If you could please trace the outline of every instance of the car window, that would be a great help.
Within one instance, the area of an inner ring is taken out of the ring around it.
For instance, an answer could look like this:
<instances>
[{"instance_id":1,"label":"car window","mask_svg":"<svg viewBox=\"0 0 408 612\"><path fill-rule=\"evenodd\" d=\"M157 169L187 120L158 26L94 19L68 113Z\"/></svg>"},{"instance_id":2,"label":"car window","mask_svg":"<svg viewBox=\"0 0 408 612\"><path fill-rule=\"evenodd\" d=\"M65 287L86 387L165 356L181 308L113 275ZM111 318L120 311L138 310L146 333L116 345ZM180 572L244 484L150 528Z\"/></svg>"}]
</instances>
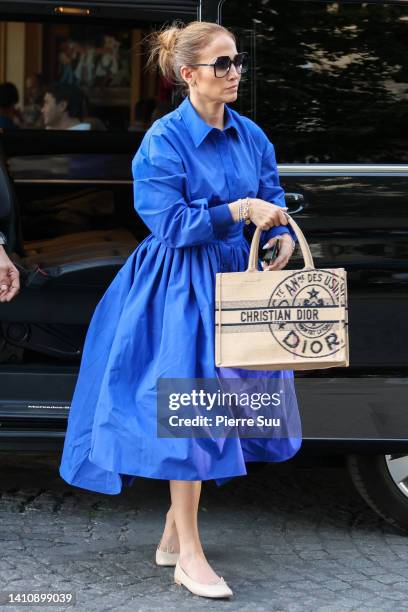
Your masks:
<instances>
[{"instance_id":1,"label":"car window","mask_svg":"<svg viewBox=\"0 0 408 612\"><path fill-rule=\"evenodd\" d=\"M239 49L250 51L252 67L242 78L236 109L257 121L276 145L280 163L408 163L408 15L408 4L360 2L356 3L254 0L242 3L226 0L222 6L222 24L230 28L237 36Z\"/></svg>"},{"instance_id":2,"label":"car window","mask_svg":"<svg viewBox=\"0 0 408 612\"><path fill-rule=\"evenodd\" d=\"M144 132L155 119L170 111L174 105L174 87L159 74L158 70L146 71L147 51L144 39L153 27L157 28L159 24L144 22L140 25L131 21L106 23L64 21L63 17L56 21L0 21L0 127L6 131L27 129L44 130L65 130L85 132L91 131L126 132L133 131Z\"/></svg>"}]
</instances>

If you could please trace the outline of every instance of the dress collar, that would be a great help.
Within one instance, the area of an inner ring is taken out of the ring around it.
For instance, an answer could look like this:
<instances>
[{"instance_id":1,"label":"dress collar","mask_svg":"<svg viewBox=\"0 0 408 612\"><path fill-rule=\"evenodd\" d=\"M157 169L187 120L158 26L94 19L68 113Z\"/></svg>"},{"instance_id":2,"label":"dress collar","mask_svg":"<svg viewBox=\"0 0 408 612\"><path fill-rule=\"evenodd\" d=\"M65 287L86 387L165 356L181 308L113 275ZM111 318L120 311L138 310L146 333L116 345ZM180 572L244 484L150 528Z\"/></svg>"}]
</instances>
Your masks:
<instances>
[{"instance_id":1,"label":"dress collar","mask_svg":"<svg viewBox=\"0 0 408 612\"><path fill-rule=\"evenodd\" d=\"M211 131L216 128L210 125L203 120L197 112L190 100L189 96L186 96L185 98L178 107L178 109L189 131L195 146L197 148ZM228 106L224 103L224 131L233 127L238 134L238 126Z\"/></svg>"}]
</instances>

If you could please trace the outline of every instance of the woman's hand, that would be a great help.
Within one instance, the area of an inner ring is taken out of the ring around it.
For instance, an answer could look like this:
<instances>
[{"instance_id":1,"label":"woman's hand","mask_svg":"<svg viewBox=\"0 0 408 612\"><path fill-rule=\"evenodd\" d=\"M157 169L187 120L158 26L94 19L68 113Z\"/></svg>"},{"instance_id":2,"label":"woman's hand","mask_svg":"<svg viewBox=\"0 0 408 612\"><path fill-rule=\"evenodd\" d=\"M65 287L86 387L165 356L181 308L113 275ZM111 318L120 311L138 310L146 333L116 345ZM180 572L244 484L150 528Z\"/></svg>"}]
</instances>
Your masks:
<instances>
[{"instance_id":1,"label":"woman's hand","mask_svg":"<svg viewBox=\"0 0 408 612\"><path fill-rule=\"evenodd\" d=\"M9 302L17 294L20 289L19 271L17 269L9 258L3 247L0 244L0 302Z\"/></svg>"},{"instance_id":2,"label":"woman's hand","mask_svg":"<svg viewBox=\"0 0 408 612\"><path fill-rule=\"evenodd\" d=\"M267 230L275 226L285 225L289 222L284 211L288 209L258 198L249 198L249 215L250 219L255 225L263 230Z\"/></svg>"},{"instance_id":3,"label":"woman's hand","mask_svg":"<svg viewBox=\"0 0 408 612\"><path fill-rule=\"evenodd\" d=\"M287 264L294 251L296 244L289 233L284 233L269 240L266 244L269 249L279 240L279 252L278 256L274 261L268 264L262 260L262 267L264 271L269 271L280 270L286 267Z\"/></svg>"},{"instance_id":4,"label":"woman's hand","mask_svg":"<svg viewBox=\"0 0 408 612\"><path fill-rule=\"evenodd\" d=\"M267 230L274 226L285 225L289 222L284 212L287 208L266 201L258 198L248 198L249 205L248 210L249 218L255 225L263 230ZM237 200L228 204L234 221L237 222L240 220L239 210L240 212L240 200Z\"/></svg>"}]
</instances>

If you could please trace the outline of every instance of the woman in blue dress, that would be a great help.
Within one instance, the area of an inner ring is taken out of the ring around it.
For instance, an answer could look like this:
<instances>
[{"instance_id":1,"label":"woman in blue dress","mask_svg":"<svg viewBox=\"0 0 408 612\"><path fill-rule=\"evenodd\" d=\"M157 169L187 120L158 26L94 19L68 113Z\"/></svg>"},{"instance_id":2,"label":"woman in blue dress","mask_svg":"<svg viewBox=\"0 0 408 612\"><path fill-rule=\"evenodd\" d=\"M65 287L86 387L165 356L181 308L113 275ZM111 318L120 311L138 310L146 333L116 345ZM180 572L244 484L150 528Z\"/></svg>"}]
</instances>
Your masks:
<instances>
[{"instance_id":1,"label":"woman in blue dress","mask_svg":"<svg viewBox=\"0 0 408 612\"><path fill-rule=\"evenodd\" d=\"M156 385L159 378L215 378L221 375L214 362L214 337L215 273L222 271L244 271L248 266L249 245L243 233L245 217L262 229L262 244L280 242L279 256L272 265L261 264L265 271L282 269L287 265L297 240L283 210L286 201L279 180L273 145L258 125L227 106L236 100L241 75L246 65L245 54L237 52L235 37L228 29L214 23L194 22L184 27L177 24L150 36L150 63L157 62L164 77L183 86L188 94L177 108L154 122L145 135L133 161L134 208L152 232L135 249L106 290L94 312L85 340L81 365L71 405L60 469L61 478L75 486L107 494L120 494L123 485L130 486L138 476L170 480L171 504L155 559L159 565L175 565L175 580L193 592L208 597L227 597L233 593L207 562L199 537L197 515L202 480L214 479L219 486L236 476L247 474L246 461L284 461L294 456L302 444L298 406L292 416L297 426L297 436L271 439L229 438L157 438ZM255 375L293 378L293 371L251 372ZM230 370L230 376L245 376L245 370Z\"/></svg>"}]
</instances>

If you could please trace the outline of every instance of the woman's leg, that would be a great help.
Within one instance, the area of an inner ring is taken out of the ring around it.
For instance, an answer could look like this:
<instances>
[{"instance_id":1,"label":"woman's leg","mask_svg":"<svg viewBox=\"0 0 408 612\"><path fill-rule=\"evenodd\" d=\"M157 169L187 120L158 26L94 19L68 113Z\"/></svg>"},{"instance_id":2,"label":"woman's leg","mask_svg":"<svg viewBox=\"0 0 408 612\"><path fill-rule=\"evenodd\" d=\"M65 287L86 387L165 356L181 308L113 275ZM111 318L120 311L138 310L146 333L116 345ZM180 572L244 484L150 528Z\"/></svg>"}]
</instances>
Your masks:
<instances>
[{"instance_id":1,"label":"woman's leg","mask_svg":"<svg viewBox=\"0 0 408 612\"><path fill-rule=\"evenodd\" d=\"M216 583L220 581L220 577L214 571L209 564L205 556L200 540L198 528L198 509L201 490L201 481L190 481L170 480L170 489L173 512L180 545L180 551L179 562L182 568L192 579L205 584Z\"/></svg>"},{"instance_id":2,"label":"woman's leg","mask_svg":"<svg viewBox=\"0 0 408 612\"><path fill-rule=\"evenodd\" d=\"M164 529L162 537L159 544L160 549L164 551L171 552L180 552L179 544L179 540L175 521L173 505L171 505L166 515L166 520Z\"/></svg>"}]
</instances>

